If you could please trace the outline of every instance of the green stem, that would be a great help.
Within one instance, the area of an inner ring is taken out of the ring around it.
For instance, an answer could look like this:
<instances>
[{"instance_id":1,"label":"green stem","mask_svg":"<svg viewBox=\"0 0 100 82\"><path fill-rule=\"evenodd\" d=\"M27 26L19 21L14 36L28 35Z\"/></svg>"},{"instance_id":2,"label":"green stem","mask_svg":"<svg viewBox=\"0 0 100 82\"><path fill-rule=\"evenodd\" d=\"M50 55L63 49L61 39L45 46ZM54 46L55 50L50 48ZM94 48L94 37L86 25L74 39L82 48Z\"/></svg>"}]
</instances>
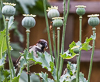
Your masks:
<instances>
[{"instance_id":1,"label":"green stem","mask_svg":"<svg viewBox=\"0 0 100 82\"><path fill-rule=\"evenodd\" d=\"M7 49L8 53L9 62L10 74L11 72L10 77L10 82L11 82L12 78L12 68L10 60L11 60L10 57L11 59L10 55L11 57L10 53L9 44L9 36L8 25L8 21L6 21L6 41L7 47L8 51Z\"/></svg>"},{"instance_id":2,"label":"green stem","mask_svg":"<svg viewBox=\"0 0 100 82\"><path fill-rule=\"evenodd\" d=\"M56 46L55 33L55 27L53 27L53 46L54 50L55 62L57 65L57 57L56 54L57 56L56 51Z\"/></svg>"},{"instance_id":3,"label":"green stem","mask_svg":"<svg viewBox=\"0 0 100 82\"><path fill-rule=\"evenodd\" d=\"M79 56L77 58L77 69L76 78L76 82L79 82L79 78L80 68L80 61L81 55L81 51L79 51ZM80 16L79 19L80 23L79 34L79 40L81 43L82 37L82 16Z\"/></svg>"},{"instance_id":4,"label":"green stem","mask_svg":"<svg viewBox=\"0 0 100 82\"><path fill-rule=\"evenodd\" d=\"M4 15L2 15L4 24L4 28L6 24L5 22L5 18ZM1 6L0 10L2 11L2 9L3 5L2 0L1 1Z\"/></svg>"},{"instance_id":5,"label":"green stem","mask_svg":"<svg viewBox=\"0 0 100 82\"><path fill-rule=\"evenodd\" d=\"M66 11L66 0L63 0L63 16L65 19Z\"/></svg>"},{"instance_id":6,"label":"green stem","mask_svg":"<svg viewBox=\"0 0 100 82\"><path fill-rule=\"evenodd\" d=\"M69 12L70 2L70 0L68 0L67 7L67 12L64 17L64 21L63 30L62 38L61 49L61 54L65 53L64 52L64 43L65 37L66 25L67 20ZM60 63L59 74L59 78L61 76L63 65L63 58L60 58ZM65 10L64 8L64 12L65 14ZM65 1L64 0L64 2L65 2ZM64 7L65 7L65 6L64 5Z\"/></svg>"},{"instance_id":7,"label":"green stem","mask_svg":"<svg viewBox=\"0 0 100 82\"><path fill-rule=\"evenodd\" d=\"M57 68L56 66L57 70L56 69L57 77L57 82L59 82L59 72L58 74L59 66L59 58L60 50L59 52L60 48L60 27L57 27L57 55L58 53L57 62Z\"/></svg>"},{"instance_id":8,"label":"green stem","mask_svg":"<svg viewBox=\"0 0 100 82\"><path fill-rule=\"evenodd\" d=\"M52 62L53 60L52 56L52 52L51 41L50 36L49 27L47 15L46 10L46 0L43 0L44 11L46 23L47 31L49 44L49 48L51 56Z\"/></svg>"},{"instance_id":9,"label":"green stem","mask_svg":"<svg viewBox=\"0 0 100 82\"><path fill-rule=\"evenodd\" d=\"M2 82L2 67L0 67L0 82Z\"/></svg>"},{"instance_id":10,"label":"green stem","mask_svg":"<svg viewBox=\"0 0 100 82\"><path fill-rule=\"evenodd\" d=\"M92 69L93 59L95 46L95 39L93 39L92 47L92 51L90 63L89 71L88 78L88 82L90 82L91 73ZM95 32L96 28L94 26L95 30L93 30L93 35L95 35Z\"/></svg>"},{"instance_id":11,"label":"green stem","mask_svg":"<svg viewBox=\"0 0 100 82\"><path fill-rule=\"evenodd\" d=\"M27 36L27 53L29 50L29 38L30 30L28 29L26 30ZM30 82L30 76L29 72L30 70L29 65L29 61L27 61L27 66L28 78L28 82Z\"/></svg>"},{"instance_id":12,"label":"green stem","mask_svg":"<svg viewBox=\"0 0 100 82\"><path fill-rule=\"evenodd\" d=\"M8 46L10 46L9 39L9 34L8 23L9 19L6 19L6 26L5 24L6 28L6 42L8 51L8 55L10 68L11 70L12 68L11 73L13 74L12 77L13 77L17 76L15 74L13 63L11 57L10 47Z\"/></svg>"}]
</instances>

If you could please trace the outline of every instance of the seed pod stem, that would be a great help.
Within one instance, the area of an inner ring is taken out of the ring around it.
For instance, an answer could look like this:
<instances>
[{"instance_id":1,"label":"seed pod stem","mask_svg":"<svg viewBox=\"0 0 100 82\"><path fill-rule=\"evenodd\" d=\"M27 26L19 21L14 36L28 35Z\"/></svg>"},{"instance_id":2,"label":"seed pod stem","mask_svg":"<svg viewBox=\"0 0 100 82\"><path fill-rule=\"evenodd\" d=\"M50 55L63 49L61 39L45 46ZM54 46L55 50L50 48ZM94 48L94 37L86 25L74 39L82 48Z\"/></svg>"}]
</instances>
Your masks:
<instances>
[{"instance_id":1,"label":"seed pod stem","mask_svg":"<svg viewBox=\"0 0 100 82\"><path fill-rule=\"evenodd\" d=\"M26 30L27 38L27 53L29 50L29 38L30 30L28 29ZM27 61L27 66L28 78L28 82L30 82L30 76L29 72L30 70L29 65L29 61Z\"/></svg>"},{"instance_id":2,"label":"seed pod stem","mask_svg":"<svg viewBox=\"0 0 100 82\"><path fill-rule=\"evenodd\" d=\"M11 71L10 81L14 76L15 78L15 74L12 61L11 56L9 44L9 33L8 26L8 22L9 20L7 18L6 25L6 41L8 52L9 63L10 73Z\"/></svg>"},{"instance_id":3,"label":"seed pod stem","mask_svg":"<svg viewBox=\"0 0 100 82\"><path fill-rule=\"evenodd\" d=\"M53 27L53 43L54 53L55 59L55 63L57 63L57 57L56 54L57 56L56 49L56 44L55 31L55 27Z\"/></svg>"},{"instance_id":4,"label":"seed pod stem","mask_svg":"<svg viewBox=\"0 0 100 82\"><path fill-rule=\"evenodd\" d=\"M92 51L90 63L89 71L88 78L88 82L90 82L91 73L92 69L93 59L95 47L95 39L93 39L92 47ZM95 30L97 29L93 30L92 28L93 32L93 35L95 35ZM93 28L95 28L94 26Z\"/></svg>"},{"instance_id":5,"label":"seed pod stem","mask_svg":"<svg viewBox=\"0 0 100 82\"><path fill-rule=\"evenodd\" d=\"M80 68L80 63L81 53L81 49L79 52L79 56L77 58L77 69L76 78L76 82L79 82L79 78ZM79 16L80 25L79 23L80 26L79 31L79 40L81 43L82 37L82 16Z\"/></svg>"},{"instance_id":6,"label":"seed pod stem","mask_svg":"<svg viewBox=\"0 0 100 82\"><path fill-rule=\"evenodd\" d=\"M59 56L60 50L59 52L60 48L60 27L57 27L57 55L58 53L57 60L57 68L56 66L57 70L56 72L57 74L57 82L59 82L59 71L58 73L59 67Z\"/></svg>"}]
</instances>

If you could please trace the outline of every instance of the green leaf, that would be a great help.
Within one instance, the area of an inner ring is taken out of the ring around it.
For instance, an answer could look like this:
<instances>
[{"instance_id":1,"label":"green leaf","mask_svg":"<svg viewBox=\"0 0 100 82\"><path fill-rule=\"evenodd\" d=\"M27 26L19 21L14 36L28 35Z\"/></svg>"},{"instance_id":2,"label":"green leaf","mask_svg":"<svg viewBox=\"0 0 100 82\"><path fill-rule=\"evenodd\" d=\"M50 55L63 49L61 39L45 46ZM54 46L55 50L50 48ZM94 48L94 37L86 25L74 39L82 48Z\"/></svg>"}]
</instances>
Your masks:
<instances>
[{"instance_id":1,"label":"green leaf","mask_svg":"<svg viewBox=\"0 0 100 82\"><path fill-rule=\"evenodd\" d=\"M67 70L66 74L62 75L60 79L60 82L75 82L73 80L77 77L75 76L76 74L76 64L72 64L71 62L68 62L67 66Z\"/></svg>"},{"instance_id":2,"label":"green leaf","mask_svg":"<svg viewBox=\"0 0 100 82\"><path fill-rule=\"evenodd\" d=\"M3 70L2 68L2 72L0 69L0 80L3 82L8 82L10 79L10 74L7 70Z\"/></svg>"},{"instance_id":3,"label":"green leaf","mask_svg":"<svg viewBox=\"0 0 100 82\"><path fill-rule=\"evenodd\" d=\"M52 57L54 56L52 56L48 53L46 52L42 53L38 52L38 58L36 58L33 54L35 53L32 52L30 53L29 53L27 57L26 58L26 59L31 60L35 62L35 64L39 64L43 67L41 68L46 68L47 70L51 72L52 75L55 80L57 79L56 76L56 70L54 64L54 57L52 62L51 56Z\"/></svg>"},{"instance_id":4,"label":"green leaf","mask_svg":"<svg viewBox=\"0 0 100 82\"><path fill-rule=\"evenodd\" d=\"M92 38L94 41L96 38L96 32L93 36L92 34L90 38Z\"/></svg>"},{"instance_id":5,"label":"green leaf","mask_svg":"<svg viewBox=\"0 0 100 82\"><path fill-rule=\"evenodd\" d=\"M6 39L6 29L4 29L4 30L0 32L0 59L2 57L2 53L3 53L7 50Z\"/></svg>"},{"instance_id":6,"label":"green leaf","mask_svg":"<svg viewBox=\"0 0 100 82\"><path fill-rule=\"evenodd\" d=\"M72 62L68 62L67 66L67 70L66 74L63 74L60 79L60 82L76 82L76 70L77 72L76 67L78 65L74 64L70 63ZM84 78L84 75L80 72L79 78L79 82L87 82L86 78Z\"/></svg>"},{"instance_id":7,"label":"green leaf","mask_svg":"<svg viewBox=\"0 0 100 82\"><path fill-rule=\"evenodd\" d=\"M14 23L12 23L10 28L8 29L11 30L19 28L16 26L18 26L18 22L16 21L11 21Z\"/></svg>"},{"instance_id":8,"label":"green leaf","mask_svg":"<svg viewBox=\"0 0 100 82\"><path fill-rule=\"evenodd\" d=\"M53 61L51 60L51 55L49 55L47 52L42 53L38 52L38 58L37 58L33 55L33 61L35 61L35 64L40 64L43 68L46 68L48 71L52 71L51 67L50 67L50 62L52 62L53 63ZM29 60L31 60L32 59L32 57L30 56L30 59ZM33 54L35 54L33 53Z\"/></svg>"},{"instance_id":9,"label":"green leaf","mask_svg":"<svg viewBox=\"0 0 100 82\"><path fill-rule=\"evenodd\" d=\"M76 44L74 41L68 46L71 48L77 45Z\"/></svg>"},{"instance_id":10,"label":"green leaf","mask_svg":"<svg viewBox=\"0 0 100 82\"><path fill-rule=\"evenodd\" d=\"M2 67L5 63L6 58L6 54L4 54L0 60L0 67Z\"/></svg>"},{"instance_id":11,"label":"green leaf","mask_svg":"<svg viewBox=\"0 0 100 82\"><path fill-rule=\"evenodd\" d=\"M19 82L19 75L18 77L14 77L12 80L12 82Z\"/></svg>"},{"instance_id":12,"label":"green leaf","mask_svg":"<svg viewBox=\"0 0 100 82\"><path fill-rule=\"evenodd\" d=\"M67 66L68 72L71 76L75 74L76 72L76 66L78 65L74 64L71 64L71 62L68 62Z\"/></svg>"},{"instance_id":13,"label":"green leaf","mask_svg":"<svg viewBox=\"0 0 100 82\"><path fill-rule=\"evenodd\" d=\"M64 54L61 54L61 57L64 59L71 59L77 55L79 54L75 54L73 51L72 49L72 51L70 50L72 53L68 52L70 51L68 49L65 53L64 51Z\"/></svg>"},{"instance_id":14,"label":"green leaf","mask_svg":"<svg viewBox=\"0 0 100 82\"><path fill-rule=\"evenodd\" d=\"M11 47L14 49L11 51L11 55L16 58L18 58L20 55L20 53L18 53L24 49L18 44L20 43L12 43L11 41Z\"/></svg>"},{"instance_id":15,"label":"green leaf","mask_svg":"<svg viewBox=\"0 0 100 82\"><path fill-rule=\"evenodd\" d=\"M11 46L14 50L18 50L18 51L23 49L24 48L20 47L19 43L12 43L11 41Z\"/></svg>"},{"instance_id":16,"label":"green leaf","mask_svg":"<svg viewBox=\"0 0 100 82\"><path fill-rule=\"evenodd\" d=\"M20 68L19 72L17 76L21 75L21 74L23 70L25 65L27 65L27 62L24 58L24 56L20 61Z\"/></svg>"},{"instance_id":17,"label":"green leaf","mask_svg":"<svg viewBox=\"0 0 100 82\"><path fill-rule=\"evenodd\" d=\"M29 0L31 1L26 0L22 1L24 0L17 0L20 4L23 9L24 13L29 14L28 6L31 7L36 5L36 1L38 0Z\"/></svg>"},{"instance_id":18,"label":"green leaf","mask_svg":"<svg viewBox=\"0 0 100 82\"><path fill-rule=\"evenodd\" d=\"M79 77L80 82L88 82L88 79L87 81L85 77L84 79L84 75L81 71Z\"/></svg>"},{"instance_id":19,"label":"green leaf","mask_svg":"<svg viewBox=\"0 0 100 82\"><path fill-rule=\"evenodd\" d=\"M64 59L71 59L77 55L80 55L77 53L75 53L75 47L79 46L78 47L77 49L76 47L76 52L79 52L81 50L86 50L86 51L91 49L93 47L89 45L90 41L94 39L95 39L96 35L95 33L93 36L92 34L90 38L86 38L85 42L82 44L79 40L76 44L74 41L69 45L69 49L65 52L63 53L65 54L61 54L61 57Z\"/></svg>"},{"instance_id":20,"label":"green leaf","mask_svg":"<svg viewBox=\"0 0 100 82\"><path fill-rule=\"evenodd\" d=\"M80 46L80 48L82 44L79 40L76 44L76 46Z\"/></svg>"},{"instance_id":21,"label":"green leaf","mask_svg":"<svg viewBox=\"0 0 100 82\"><path fill-rule=\"evenodd\" d=\"M89 44L91 40L94 40L91 38L88 39L87 37L84 43L83 43L81 48L79 49L82 50L86 50L86 51L91 49L92 48Z\"/></svg>"},{"instance_id":22,"label":"green leaf","mask_svg":"<svg viewBox=\"0 0 100 82\"><path fill-rule=\"evenodd\" d=\"M8 28L10 29L14 22L13 23L14 19L14 16L11 16L8 23Z\"/></svg>"},{"instance_id":23,"label":"green leaf","mask_svg":"<svg viewBox=\"0 0 100 82\"><path fill-rule=\"evenodd\" d=\"M40 72L42 73L37 73L37 75L38 75L42 78L42 82L54 82L54 80L49 78L48 79L48 74L46 73Z\"/></svg>"},{"instance_id":24,"label":"green leaf","mask_svg":"<svg viewBox=\"0 0 100 82\"><path fill-rule=\"evenodd\" d=\"M17 8L17 12L24 14L23 13L29 14L33 14L41 16L44 16L44 9L43 4L43 0L29 0L31 1L23 0L25 1L21 0L16 0L18 1L16 2L20 4L17 4L17 6L16 10ZM46 0L46 7L48 8L50 6ZM33 10L35 11L32 11Z\"/></svg>"},{"instance_id":25,"label":"green leaf","mask_svg":"<svg viewBox=\"0 0 100 82\"><path fill-rule=\"evenodd\" d=\"M26 72L24 71L23 70L19 79L19 82L27 82L28 78ZM38 76L32 73L31 72L30 81L31 82L40 82L40 80ZM34 77L35 77L35 78L34 79Z\"/></svg>"},{"instance_id":26,"label":"green leaf","mask_svg":"<svg viewBox=\"0 0 100 82\"><path fill-rule=\"evenodd\" d=\"M15 31L15 33L19 38L20 42L23 42L24 41L24 37L18 30L17 28Z\"/></svg>"},{"instance_id":27,"label":"green leaf","mask_svg":"<svg viewBox=\"0 0 100 82\"><path fill-rule=\"evenodd\" d=\"M74 41L69 45L69 49L65 52L63 53L65 54L61 54L61 57L64 59L71 59L77 55L79 54L74 53L73 49L72 48L77 45L76 44Z\"/></svg>"}]
</instances>

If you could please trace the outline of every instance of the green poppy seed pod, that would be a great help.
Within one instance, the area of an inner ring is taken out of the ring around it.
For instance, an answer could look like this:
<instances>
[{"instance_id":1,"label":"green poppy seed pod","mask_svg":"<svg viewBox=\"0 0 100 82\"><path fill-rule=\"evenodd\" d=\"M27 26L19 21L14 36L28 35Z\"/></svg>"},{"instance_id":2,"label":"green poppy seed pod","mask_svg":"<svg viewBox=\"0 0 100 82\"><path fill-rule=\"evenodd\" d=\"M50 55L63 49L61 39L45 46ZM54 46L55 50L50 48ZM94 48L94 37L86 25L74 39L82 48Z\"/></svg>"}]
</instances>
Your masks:
<instances>
[{"instance_id":1,"label":"green poppy seed pod","mask_svg":"<svg viewBox=\"0 0 100 82\"><path fill-rule=\"evenodd\" d=\"M78 54L79 52L79 48L75 48L74 50L73 48L74 53Z\"/></svg>"},{"instance_id":2,"label":"green poppy seed pod","mask_svg":"<svg viewBox=\"0 0 100 82\"><path fill-rule=\"evenodd\" d=\"M48 17L48 18L53 19L51 18L58 17L60 16L59 10L58 12L58 7L56 6L53 7L52 5L50 9L49 7L47 11L48 11L48 15L47 13Z\"/></svg>"},{"instance_id":3,"label":"green poppy seed pod","mask_svg":"<svg viewBox=\"0 0 100 82\"><path fill-rule=\"evenodd\" d=\"M78 54L80 49L79 47L81 46L73 46L75 47L71 48L74 52L74 53Z\"/></svg>"},{"instance_id":4,"label":"green poppy seed pod","mask_svg":"<svg viewBox=\"0 0 100 82\"><path fill-rule=\"evenodd\" d=\"M59 15L60 15L58 10L54 9L51 9L48 13L48 18L52 19L54 17L59 17Z\"/></svg>"},{"instance_id":5,"label":"green poppy seed pod","mask_svg":"<svg viewBox=\"0 0 100 82\"><path fill-rule=\"evenodd\" d=\"M99 23L100 22L98 17L96 16L100 16L96 14L94 15L87 15L91 18L88 19L88 24L93 27L97 26Z\"/></svg>"},{"instance_id":6,"label":"green poppy seed pod","mask_svg":"<svg viewBox=\"0 0 100 82\"><path fill-rule=\"evenodd\" d=\"M22 22L22 26L26 28L27 29L29 29L35 26L36 22L34 18L33 19L32 15L24 15L27 16L23 18Z\"/></svg>"},{"instance_id":7,"label":"green poppy seed pod","mask_svg":"<svg viewBox=\"0 0 100 82\"><path fill-rule=\"evenodd\" d=\"M14 6L17 4L5 3L3 3L6 5L2 8L2 14L9 17L10 16L16 15L15 14L16 9L12 6Z\"/></svg>"},{"instance_id":8,"label":"green poppy seed pod","mask_svg":"<svg viewBox=\"0 0 100 82\"><path fill-rule=\"evenodd\" d=\"M63 23L62 19L60 19L56 17L53 21L53 27L60 27L64 24ZM57 18L57 19L56 20L56 18Z\"/></svg>"},{"instance_id":9,"label":"green poppy seed pod","mask_svg":"<svg viewBox=\"0 0 100 82\"><path fill-rule=\"evenodd\" d=\"M85 7L87 6L79 5L77 6L75 7L77 7L76 12L79 16L81 16L85 14Z\"/></svg>"}]
</instances>

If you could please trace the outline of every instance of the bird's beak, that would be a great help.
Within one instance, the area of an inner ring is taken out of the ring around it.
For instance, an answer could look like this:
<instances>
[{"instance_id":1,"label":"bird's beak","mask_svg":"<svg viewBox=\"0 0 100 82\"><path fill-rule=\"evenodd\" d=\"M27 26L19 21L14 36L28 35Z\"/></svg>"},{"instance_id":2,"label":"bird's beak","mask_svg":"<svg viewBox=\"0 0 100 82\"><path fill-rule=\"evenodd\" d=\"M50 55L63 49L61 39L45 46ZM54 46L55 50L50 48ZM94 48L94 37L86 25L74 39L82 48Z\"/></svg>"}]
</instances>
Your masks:
<instances>
[{"instance_id":1,"label":"bird's beak","mask_svg":"<svg viewBox=\"0 0 100 82\"><path fill-rule=\"evenodd\" d=\"M45 48L48 49L48 45L46 43Z\"/></svg>"},{"instance_id":2,"label":"bird's beak","mask_svg":"<svg viewBox=\"0 0 100 82\"><path fill-rule=\"evenodd\" d=\"M48 46L45 48L48 49Z\"/></svg>"}]
</instances>

